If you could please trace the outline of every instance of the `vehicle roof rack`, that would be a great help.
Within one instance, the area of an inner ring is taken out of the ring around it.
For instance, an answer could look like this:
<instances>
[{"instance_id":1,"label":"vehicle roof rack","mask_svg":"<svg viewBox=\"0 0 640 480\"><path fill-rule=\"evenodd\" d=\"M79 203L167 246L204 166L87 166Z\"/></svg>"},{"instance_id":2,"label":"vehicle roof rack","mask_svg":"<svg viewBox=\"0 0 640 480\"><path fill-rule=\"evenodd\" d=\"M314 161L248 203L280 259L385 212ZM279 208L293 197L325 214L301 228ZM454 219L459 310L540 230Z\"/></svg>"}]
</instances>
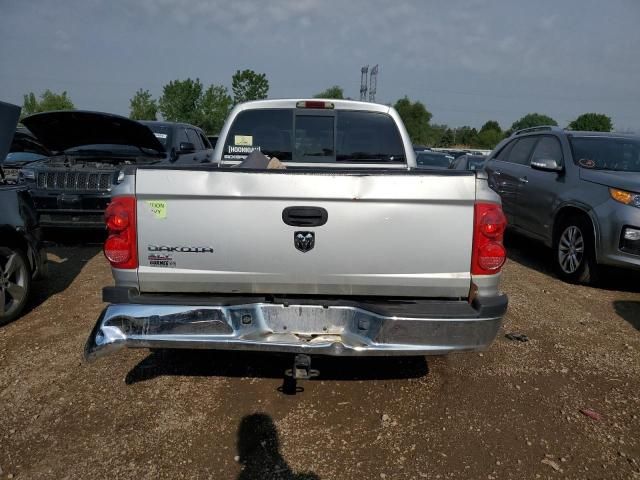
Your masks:
<instances>
[{"instance_id":1,"label":"vehicle roof rack","mask_svg":"<svg viewBox=\"0 0 640 480\"><path fill-rule=\"evenodd\" d=\"M552 125L547 125L543 126L539 126L521 129L514 132L513 132L512 136L522 135L521 134L534 132L541 131L560 131L564 130L560 127Z\"/></svg>"}]
</instances>

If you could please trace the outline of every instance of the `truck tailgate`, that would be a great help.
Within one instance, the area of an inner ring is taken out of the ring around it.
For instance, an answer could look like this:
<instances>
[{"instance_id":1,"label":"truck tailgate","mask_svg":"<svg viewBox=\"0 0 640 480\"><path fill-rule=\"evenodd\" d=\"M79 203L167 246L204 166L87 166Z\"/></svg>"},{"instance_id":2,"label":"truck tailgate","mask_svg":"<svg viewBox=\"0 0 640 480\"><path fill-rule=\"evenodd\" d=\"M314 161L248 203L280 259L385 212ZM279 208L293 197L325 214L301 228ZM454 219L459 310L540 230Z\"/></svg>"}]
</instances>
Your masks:
<instances>
[{"instance_id":1,"label":"truck tailgate","mask_svg":"<svg viewBox=\"0 0 640 480\"><path fill-rule=\"evenodd\" d=\"M140 290L144 292L185 292L402 296L454 298L469 294L475 191L475 177L472 173L390 172L358 174L353 172L275 171L147 169L137 169L136 181L139 269L138 274ZM320 226L304 226L305 220L294 216L294 226L284 222L283 211L289 207L312 207L308 212L326 212L326 223Z\"/></svg>"}]
</instances>

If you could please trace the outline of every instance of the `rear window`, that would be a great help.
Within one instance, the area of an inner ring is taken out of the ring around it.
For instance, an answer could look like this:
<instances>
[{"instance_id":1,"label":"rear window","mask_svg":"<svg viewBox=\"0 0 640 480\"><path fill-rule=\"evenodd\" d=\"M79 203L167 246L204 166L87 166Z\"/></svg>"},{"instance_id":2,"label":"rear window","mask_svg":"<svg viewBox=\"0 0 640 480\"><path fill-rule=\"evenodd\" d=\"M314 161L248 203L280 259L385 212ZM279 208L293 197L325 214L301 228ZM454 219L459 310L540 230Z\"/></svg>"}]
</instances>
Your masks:
<instances>
[{"instance_id":1,"label":"rear window","mask_svg":"<svg viewBox=\"0 0 640 480\"><path fill-rule=\"evenodd\" d=\"M223 159L228 160L243 160L253 151L257 150L268 156L274 156L281 160L291 160L293 156L293 109L261 109L243 111L238 114L228 133L224 146Z\"/></svg>"},{"instance_id":2,"label":"rear window","mask_svg":"<svg viewBox=\"0 0 640 480\"><path fill-rule=\"evenodd\" d=\"M262 109L241 112L233 123L225 141L223 155L223 160L242 160L255 150L284 161L319 163L343 162L366 163L389 162L405 162L404 148L400 134L393 119L388 115L376 112L276 109Z\"/></svg>"},{"instance_id":3,"label":"rear window","mask_svg":"<svg viewBox=\"0 0 640 480\"><path fill-rule=\"evenodd\" d=\"M394 121L391 117L383 113L350 111L338 111L337 137L337 161L384 162L405 162L404 148L401 137Z\"/></svg>"}]
</instances>

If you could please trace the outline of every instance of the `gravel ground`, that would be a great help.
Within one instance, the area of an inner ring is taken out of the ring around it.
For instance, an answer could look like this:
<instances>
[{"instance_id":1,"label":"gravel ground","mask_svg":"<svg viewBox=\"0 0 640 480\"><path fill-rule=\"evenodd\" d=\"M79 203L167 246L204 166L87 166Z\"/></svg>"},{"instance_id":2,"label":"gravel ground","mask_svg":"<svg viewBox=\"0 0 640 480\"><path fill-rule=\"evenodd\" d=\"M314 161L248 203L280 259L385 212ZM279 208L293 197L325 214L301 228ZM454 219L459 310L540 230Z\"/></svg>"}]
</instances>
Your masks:
<instances>
[{"instance_id":1,"label":"gravel ground","mask_svg":"<svg viewBox=\"0 0 640 480\"><path fill-rule=\"evenodd\" d=\"M512 238L503 284L511 302L502 333L488 352L434 358L313 360L322 377L301 384L304 390L292 396L282 393L282 373L290 358L270 355L205 352L155 352L130 349L88 364L81 358L84 342L102 308L100 288L111 283L109 268L97 247L52 247L50 279L36 284L29 310L21 319L0 329L0 478L108 478L323 479L470 478L474 479L531 478L640 478L640 283L638 274L614 272L601 288L566 285L549 272L548 252L536 244ZM504 333L526 333L529 342L508 341Z\"/></svg>"}]
</instances>

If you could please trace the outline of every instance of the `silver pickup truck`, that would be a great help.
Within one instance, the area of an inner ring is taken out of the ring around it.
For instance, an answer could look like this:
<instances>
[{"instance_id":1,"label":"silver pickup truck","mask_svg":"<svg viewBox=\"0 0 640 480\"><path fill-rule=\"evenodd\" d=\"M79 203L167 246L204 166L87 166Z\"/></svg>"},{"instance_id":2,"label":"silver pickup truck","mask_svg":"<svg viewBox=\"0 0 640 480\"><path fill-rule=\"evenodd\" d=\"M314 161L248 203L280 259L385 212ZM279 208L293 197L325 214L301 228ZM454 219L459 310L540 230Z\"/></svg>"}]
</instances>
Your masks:
<instances>
[{"instance_id":1,"label":"silver pickup truck","mask_svg":"<svg viewBox=\"0 0 640 480\"><path fill-rule=\"evenodd\" d=\"M212 164L186 167L132 166L121 172L106 214L109 235L103 250L112 267L115 286L103 288L106 306L88 340L84 354L88 360L123 347L230 349L334 355L417 355L482 350L493 342L507 307L507 297L499 291L500 270L507 256L501 241L506 224L498 196L489 188L482 172L418 169L411 141L397 112L388 106L363 102L313 100L261 100L236 106L222 130ZM234 166L255 151L280 159L286 169L247 169Z\"/></svg>"}]
</instances>

